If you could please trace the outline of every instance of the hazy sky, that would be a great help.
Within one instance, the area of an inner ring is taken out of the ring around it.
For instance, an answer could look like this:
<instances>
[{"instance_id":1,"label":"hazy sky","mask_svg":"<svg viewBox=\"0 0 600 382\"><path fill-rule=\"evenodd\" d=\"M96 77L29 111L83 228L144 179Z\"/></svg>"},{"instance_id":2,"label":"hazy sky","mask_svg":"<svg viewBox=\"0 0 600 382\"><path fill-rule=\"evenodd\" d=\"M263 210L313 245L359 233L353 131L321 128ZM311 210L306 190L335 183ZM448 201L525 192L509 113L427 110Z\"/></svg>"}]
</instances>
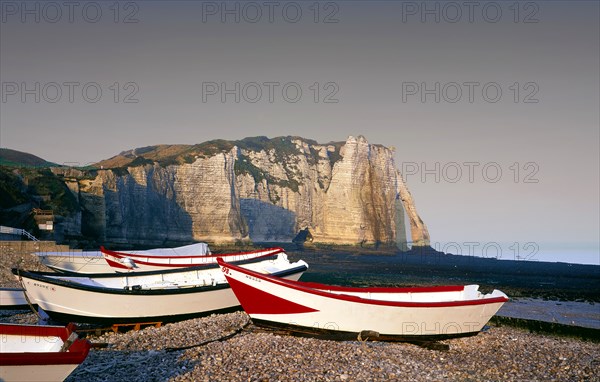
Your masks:
<instances>
[{"instance_id":1,"label":"hazy sky","mask_svg":"<svg viewBox=\"0 0 600 382\"><path fill-rule=\"evenodd\" d=\"M29 152L58 163L86 164L113 156L123 150L161 143L197 143L216 138L239 139L248 136L297 135L323 142L345 140L348 135L364 135L372 142L395 147L397 160L435 244L442 248L455 241L462 253L500 247L504 258L513 258L517 247L520 255L545 260L566 260L600 264L599 241L600 52L599 6L597 1L472 2L348 1L322 2L168 2L164 1L20 2L0 1L0 75L2 95L0 106L0 146ZM566 243L554 255L558 243Z\"/></svg>"}]
</instances>

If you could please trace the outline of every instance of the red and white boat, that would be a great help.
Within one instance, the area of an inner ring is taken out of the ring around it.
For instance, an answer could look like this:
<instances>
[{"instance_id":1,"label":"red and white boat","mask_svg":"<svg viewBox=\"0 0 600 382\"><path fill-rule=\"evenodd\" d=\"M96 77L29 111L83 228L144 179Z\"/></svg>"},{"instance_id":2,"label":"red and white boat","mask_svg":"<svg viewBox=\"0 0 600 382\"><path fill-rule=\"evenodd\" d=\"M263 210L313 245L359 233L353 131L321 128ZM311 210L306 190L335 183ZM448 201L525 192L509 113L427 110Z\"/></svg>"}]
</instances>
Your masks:
<instances>
[{"instance_id":1,"label":"red and white boat","mask_svg":"<svg viewBox=\"0 0 600 382\"><path fill-rule=\"evenodd\" d=\"M0 324L0 381L62 381L69 376L74 369L85 360L89 352L91 345L87 340L78 339L72 324L66 327L58 326L49 326Z\"/></svg>"},{"instance_id":2,"label":"red and white boat","mask_svg":"<svg viewBox=\"0 0 600 382\"><path fill-rule=\"evenodd\" d=\"M478 291L478 285L404 288L354 288L293 281L275 278L233 265L219 259L218 262L232 289L244 309L256 324L265 326L284 327L292 331L324 335L340 339L359 339L421 341L476 335L509 298L499 290L484 295Z\"/></svg>"},{"instance_id":3,"label":"red and white boat","mask_svg":"<svg viewBox=\"0 0 600 382\"><path fill-rule=\"evenodd\" d=\"M180 251L175 251L178 249L164 250L166 249L142 251L136 253L132 251L123 252L111 251L101 246L101 251L106 261L111 268L118 272L170 270L180 268L216 264L217 257L223 258L230 262L239 262L276 255L280 253L284 253L284 249L279 247L263 249L253 251L221 254L191 254L183 250L187 247L179 247Z\"/></svg>"}]
</instances>

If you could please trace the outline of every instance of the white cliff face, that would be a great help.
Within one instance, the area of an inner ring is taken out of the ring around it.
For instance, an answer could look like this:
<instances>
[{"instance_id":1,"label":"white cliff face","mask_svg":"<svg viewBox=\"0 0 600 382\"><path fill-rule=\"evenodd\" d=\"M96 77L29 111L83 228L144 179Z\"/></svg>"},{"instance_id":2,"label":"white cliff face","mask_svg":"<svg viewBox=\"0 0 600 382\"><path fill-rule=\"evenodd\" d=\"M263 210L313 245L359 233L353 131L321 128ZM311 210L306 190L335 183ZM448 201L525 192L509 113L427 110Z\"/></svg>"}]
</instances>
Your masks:
<instances>
[{"instance_id":1,"label":"white cliff face","mask_svg":"<svg viewBox=\"0 0 600 382\"><path fill-rule=\"evenodd\" d=\"M193 240L215 242L230 242L250 240L254 242L277 241L291 241L300 230L308 228L315 242L345 244L397 243L397 226L405 217L398 215L397 199L401 201L411 221L412 240L427 246L429 238L426 228L418 216L411 197L395 167L392 151L382 146L370 145L364 137L349 137L344 144L321 145L298 139L284 142L287 146L260 150L236 147L210 156L197 155L192 163L162 166L157 163L117 170L99 170L95 178L79 180L77 187L70 185L71 191L77 190L82 212L82 234L94 232L99 241L153 244Z\"/></svg>"},{"instance_id":2,"label":"white cliff face","mask_svg":"<svg viewBox=\"0 0 600 382\"><path fill-rule=\"evenodd\" d=\"M199 158L194 163L162 167L158 164L127 168L126 171L100 170L94 180L80 180L80 202L83 210L84 220L82 227L83 234L94 232L99 240L113 242L151 244L208 240L219 242L228 242L242 239L247 236L239 214L239 203L233 183L234 179L234 154L218 154L209 158Z\"/></svg>"},{"instance_id":3,"label":"white cliff face","mask_svg":"<svg viewBox=\"0 0 600 382\"><path fill-rule=\"evenodd\" d=\"M394 165L393 152L383 146L370 145L364 137L349 137L339 152L339 160L332 162L329 156L335 154L335 147L327 145L312 145L300 140L293 141L298 149L298 154L287 156L285 161L278 161L274 152L254 152L241 150L240 154L255 166L273 177L274 181L268 182L264 179L256 179L247 173L236 176L236 185L239 191L243 216L247 218L250 239L254 241L288 241L301 229L309 228L315 242L346 244L377 243L395 243L397 239L397 224L400 219L403 223L404 215L397 216L396 208L397 190L406 188ZM426 234L426 239L418 242L428 246L428 235L425 227L416 213L412 199L406 199L411 211L410 218L418 220L419 224L410 224L418 231L412 232L413 238ZM288 184L298 183L296 190Z\"/></svg>"}]
</instances>

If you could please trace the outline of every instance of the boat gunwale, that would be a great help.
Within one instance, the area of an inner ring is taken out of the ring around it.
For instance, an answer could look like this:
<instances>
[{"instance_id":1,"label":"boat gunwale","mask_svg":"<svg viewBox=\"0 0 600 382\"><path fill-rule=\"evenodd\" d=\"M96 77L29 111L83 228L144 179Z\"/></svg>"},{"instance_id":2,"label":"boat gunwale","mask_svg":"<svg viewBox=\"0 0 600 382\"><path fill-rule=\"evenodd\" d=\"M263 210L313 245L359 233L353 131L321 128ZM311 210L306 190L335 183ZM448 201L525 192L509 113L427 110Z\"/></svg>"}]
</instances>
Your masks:
<instances>
[{"instance_id":1,"label":"boat gunwale","mask_svg":"<svg viewBox=\"0 0 600 382\"><path fill-rule=\"evenodd\" d=\"M187 272L200 271L210 269L218 269L219 265L215 261L215 263L187 266L181 266L174 269L160 269L147 271L117 272L116 271L103 273L81 273L70 271L51 272L45 271L27 271L21 270L21 272L27 272L47 276L83 277L92 278L103 278L124 277L129 276L133 277L146 276L161 274L174 274ZM273 260L277 259L278 253L237 261L232 263L238 265L242 265L260 261ZM14 271L13 274L17 275Z\"/></svg>"},{"instance_id":2,"label":"boat gunwale","mask_svg":"<svg viewBox=\"0 0 600 382\"><path fill-rule=\"evenodd\" d=\"M60 274L49 272L45 272L25 271L12 268L13 274L22 277L52 285L55 285L71 289L104 294L111 294L137 296L154 295L166 295L187 294L213 291L230 288L230 286L226 281L215 285L191 286L186 286L170 288L142 289L134 289L130 286L128 289L122 288L119 289L85 284L49 277L50 276L68 277ZM298 273L305 272L309 267L304 263L292 268L285 269L271 274L275 277L284 277ZM139 276L139 273L133 273L132 276ZM78 276L84 278L89 278L86 276ZM25 294L28 289L25 288ZM155 273L163 273L161 272L152 272ZM124 275L123 278L128 277Z\"/></svg>"}]
</instances>

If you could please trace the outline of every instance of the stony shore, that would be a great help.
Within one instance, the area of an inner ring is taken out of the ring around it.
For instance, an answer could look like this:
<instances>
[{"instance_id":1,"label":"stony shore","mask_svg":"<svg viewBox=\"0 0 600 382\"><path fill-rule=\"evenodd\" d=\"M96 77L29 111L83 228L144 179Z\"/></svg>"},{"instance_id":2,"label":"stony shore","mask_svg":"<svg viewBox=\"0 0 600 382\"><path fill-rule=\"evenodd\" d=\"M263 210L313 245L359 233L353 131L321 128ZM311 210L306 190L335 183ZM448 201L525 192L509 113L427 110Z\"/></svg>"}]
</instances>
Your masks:
<instances>
[{"instance_id":1,"label":"stony shore","mask_svg":"<svg viewBox=\"0 0 600 382\"><path fill-rule=\"evenodd\" d=\"M447 351L430 350L411 344L355 341L337 342L308 338L302 338L265 331L250 325L232 337L224 340L204 343L234 333L248 322L248 317L243 311L229 314L215 315L166 325L159 328L149 327L142 330L89 336L91 342L108 344L107 348L93 349L84 363L77 368L67 381L220 381L386 381L393 380L440 381L600 381L600 348L598 344L564 337L534 334L511 327L492 327L474 337L444 341L451 348ZM0 312L0 322L35 322L36 317L31 313ZM188 347L190 349L168 349Z\"/></svg>"}]
</instances>

